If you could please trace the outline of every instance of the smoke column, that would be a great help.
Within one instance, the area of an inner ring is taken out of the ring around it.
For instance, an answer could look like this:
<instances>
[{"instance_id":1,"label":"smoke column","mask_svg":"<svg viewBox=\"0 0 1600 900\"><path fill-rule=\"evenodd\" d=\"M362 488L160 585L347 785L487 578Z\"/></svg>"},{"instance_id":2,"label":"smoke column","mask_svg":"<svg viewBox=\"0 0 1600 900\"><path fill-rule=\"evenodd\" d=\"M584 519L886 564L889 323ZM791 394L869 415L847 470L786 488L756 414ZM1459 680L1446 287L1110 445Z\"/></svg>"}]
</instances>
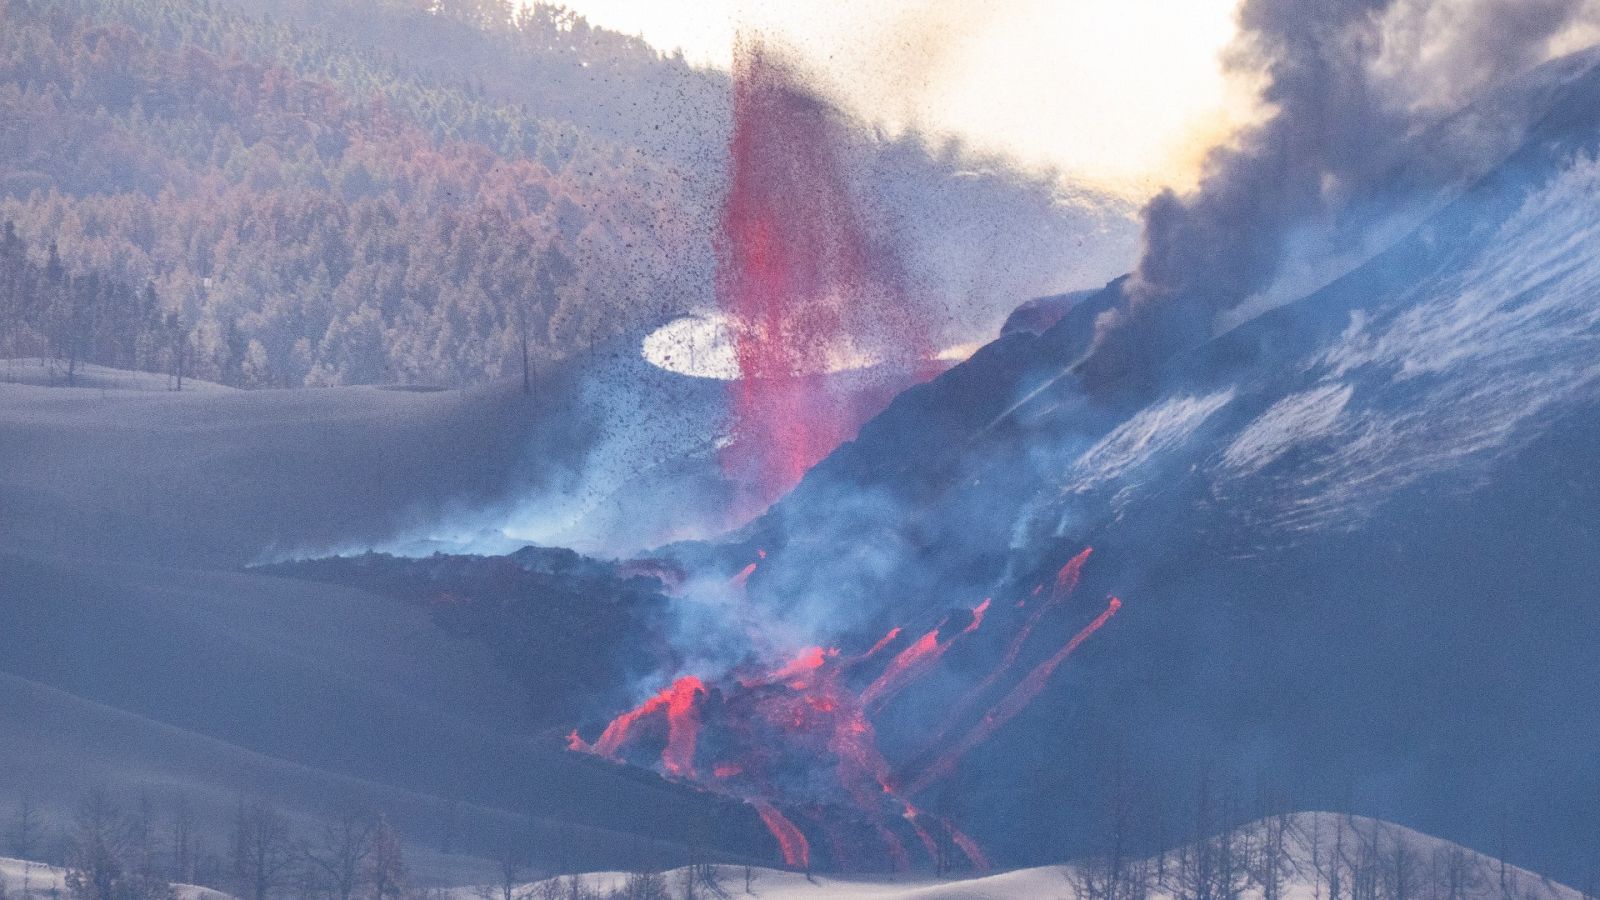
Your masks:
<instances>
[{"instance_id":1,"label":"smoke column","mask_svg":"<svg viewBox=\"0 0 1600 900\"><path fill-rule=\"evenodd\" d=\"M1185 197L1168 188L1145 207L1143 254L1125 291L1125 304L1102 318L1098 345L1083 369L1091 383L1134 376L1168 352L1208 338L1214 315L1269 287L1282 268L1290 236L1298 226L1315 225L1346 241L1361 227L1359 207L1395 202L1392 177L1403 164L1417 161L1419 135L1463 101L1459 85L1479 86L1542 61L1555 37L1579 16L1594 13L1585 0L1465 0L1445 8L1429 0L1245 0L1239 12L1240 35L1226 62L1232 74L1263 79L1260 102L1268 117L1208 154L1197 190ZM1409 170L1406 189L1423 192L1461 179L1480 144L1463 140L1458 158L1440 148Z\"/></svg>"},{"instance_id":2,"label":"smoke column","mask_svg":"<svg viewBox=\"0 0 1600 900\"><path fill-rule=\"evenodd\" d=\"M747 493L740 505L759 509L774 500L910 382L929 375L930 338L912 302L897 249L873 233L846 169L850 133L836 110L805 88L794 70L757 42L743 42L736 52L734 74L734 119L729 151L729 186L722 214L716 286L719 305L729 319L740 376L732 385L733 436L722 457L725 473ZM837 372L870 362L879 367L879 384L853 382L847 389Z\"/></svg>"}]
</instances>

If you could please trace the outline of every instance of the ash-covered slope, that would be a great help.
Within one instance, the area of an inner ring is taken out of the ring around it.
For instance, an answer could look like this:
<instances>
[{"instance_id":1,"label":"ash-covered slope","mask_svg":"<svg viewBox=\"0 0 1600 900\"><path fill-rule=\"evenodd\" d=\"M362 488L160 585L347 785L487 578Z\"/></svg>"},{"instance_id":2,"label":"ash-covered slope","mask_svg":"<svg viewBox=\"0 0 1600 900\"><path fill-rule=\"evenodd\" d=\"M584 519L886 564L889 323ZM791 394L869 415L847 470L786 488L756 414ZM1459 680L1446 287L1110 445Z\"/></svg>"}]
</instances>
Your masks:
<instances>
[{"instance_id":1,"label":"ash-covered slope","mask_svg":"<svg viewBox=\"0 0 1600 900\"><path fill-rule=\"evenodd\" d=\"M816 634L867 633L916 609L930 616L992 594L998 614L1085 544L1097 548L1081 593L1124 597L1124 612L1055 677L1041 701L1002 730L947 794L979 837L1012 861L1083 842L1112 770L1129 770L1160 791L1211 774L1294 789L1308 804L1347 805L1481 847L1507 834L1511 858L1562 877L1579 878L1600 824L1600 719L1591 710L1600 675L1590 643L1600 627L1592 586L1600 576L1600 479L1595 478L1600 386L1593 361L1600 337L1600 72L1586 56L1549 66L1518 96L1539 98L1532 126L1496 168L1429 214L1409 235L1326 288L1112 385L1086 389L1074 369L1092 342L1096 315L1121 301L1120 285L1080 301L1042 335L1013 331L934 383L910 390L743 536L769 556L748 587L780 615ZM936 727L949 709L930 691L926 712L901 724L909 732ZM977 679L993 659L974 649L949 658Z\"/></svg>"},{"instance_id":2,"label":"ash-covered slope","mask_svg":"<svg viewBox=\"0 0 1600 900\"><path fill-rule=\"evenodd\" d=\"M306 831L347 804L367 805L391 816L414 850L443 847L487 857L527 842L537 863L607 864L677 846L702 822L704 845L759 857L767 853L752 812L561 750L560 736L538 729L525 686L479 642L441 625L421 604L367 590L242 570L268 550L318 550L389 537L452 508L498 497L583 461L588 433L553 384L535 401L508 385L472 391L417 392L348 387L314 391L157 390L98 371L113 383L102 389L0 383L0 779L0 806L30 793L53 828L65 827L83 794L100 785L126 800L142 790L164 808L184 796L210 834L225 834L229 813L242 796L280 806ZM431 881L445 861L427 853L415 860L418 877Z\"/></svg>"}]
</instances>

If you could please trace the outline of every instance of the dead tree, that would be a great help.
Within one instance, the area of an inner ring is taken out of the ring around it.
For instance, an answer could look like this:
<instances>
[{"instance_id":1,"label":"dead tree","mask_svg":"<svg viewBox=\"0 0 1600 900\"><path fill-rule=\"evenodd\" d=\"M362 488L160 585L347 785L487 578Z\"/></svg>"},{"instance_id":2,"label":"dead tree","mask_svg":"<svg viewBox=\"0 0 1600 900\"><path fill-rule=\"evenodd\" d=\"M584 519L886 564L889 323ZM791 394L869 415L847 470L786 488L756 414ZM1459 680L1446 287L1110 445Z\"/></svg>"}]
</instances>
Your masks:
<instances>
[{"instance_id":1,"label":"dead tree","mask_svg":"<svg viewBox=\"0 0 1600 900\"><path fill-rule=\"evenodd\" d=\"M1218 822L1230 823L1234 817L1225 803L1220 815L1208 779L1202 779L1197 798L1191 841L1178 852L1170 889L1177 900L1239 900L1248 884L1249 837L1245 829L1218 830Z\"/></svg>"},{"instance_id":2,"label":"dead tree","mask_svg":"<svg viewBox=\"0 0 1600 900\"><path fill-rule=\"evenodd\" d=\"M72 900L173 900L174 894L170 884L141 869L135 827L103 790L95 790L80 807L72 835L66 884Z\"/></svg>"},{"instance_id":3,"label":"dead tree","mask_svg":"<svg viewBox=\"0 0 1600 900\"><path fill-rule=\"evenodd\" d=\"M176 881L191 884L196 883L198 877L195 844L195 824L193 812L186 798L180 796L175 802L172 813L171 834L173 863L172 874Z\"/></svg>"},{"instance_id":4,"label":"dead tree","mask_svg":"<svg viewBox=\"0 0 1600 900\"><path fill-rule=\"evenodd\" d=\"M496 863L497 883L481 886L474 890L475 895L482 900L528 900L533 894L533 890L528 886L529 876L524 855L507 847L497 855Z\"/></svg>"},{"instance_id":5,"label":"dead tree","mask_svg":"<svg viewBox=\"0 0 1600 900\"><path fill-rule=\"evenodd\" d=\"M1404 833L1396 829L1384 829L1387 833L1379 832L1384 844L1382 851L1384 858L1382 877L1385 900L1416 900L1417 882L1419 875L1417 853Z\"/></svg>"},{"instance_id":6,"label":"dead tree","mask_svg":"<svg viewBox=\"0 0 1600 900\"><path fill-rule=\"evenodd\" d=\"M407 873L403 845L398 834L385 819L379 818L376 824L366 866L366 882L371 900L398 900L404 895Z\"/></svg>"},{"instance_id":7,"label":"dead tree","mask_svg":"<svg viewBox=\"0 0 1600 900\"><path fill-rule=\"evenodd\" d=\"M683 900L724 900L732 896L723 882L720 869L713 863L707 862L697 854L693 861L681 870L680 879Z\"/></svg>"},{"instance_id":8,"label":"dead tree","mask_svg":"<svg viewBox=\"0 0 1600 900\"><path fill-rule=\"evenodd\" d=\"M235 889L241 900L268 900L288 884L298 859L291 842L288 825L277 811L258 801L247 802L242 799L238 805L234 822L232 872Z\"/></svg>"},{"instance_id":9,"label":"dead tree","mask_svg":"<svg viewBox=\"0 0 1600 900\"><path fill-rule=\"evenodd\" d=\"M1119 757L1113 770L1102 821L1106 823L1103 835L1097 841L1097 853L1067 870L1067 878L1076 896L1085 900L1143 900L1150 888L1150 872L1143 863L1134 859L1132 830L1137 814L1132 783Z\"/></svg>"},{"instance_id":10,"label":"dead tree","mask_svg":"<svg viewBox=\"0 0 1600 900\"><path fill-rule=\"evenodd\" d=\"M377 831L377 823L373 816L354 810L346 810L324 827L318 842L302 842L299 852L309 872L333 900L354 900L363 886L368 859L373 852Z\"/></svg>"},{"instance_id":11,"label":"dead tree","mask_svg":"<svg viewBox=\"0 0 1600 900\"><path fill-rule=\"evenodd\" d=\"M33 860L41 848L42 836L42 827L37 809L29 795L24 794L19 802L16 816L7 834L7 847L14 859Z\"/></svg>"},{"instance_id":12,"label":"dead tree","mask_svg":"<svg viewBox=\"0 0 1600 900\"><path fill-rule=\"evenodd\" d=\"M7 835L7 846L12 856L23 861L23 877L21 889L21 900L28 900L32 892L32 871L43 843L43 829L37 809L29 795L24 794L19 803L16 817Z\"/></svg>"},{"instance_id":13,"label":"dead tree","mask_svg":"<svg viewBox=\"0 0 1600 900\"><path fill-rule=\"evenodd\" d=\"M1288 814L1280 810L1265 817L1257 824L1250 867L1250 877L1260 891L1262 900L1282 900L1285 883L1296 874L1296 867L1290 851L1289 843L1292 820Z\"/></svg>"},{"instance_id":14,"label":"dead tree","mask_svg":"<svg viewBox=\"0 0 1600 900\"><path fill-rule=\"evenodd\" d=\"M1313 813L1301 818L1297 836L1310 853L1308 863L1312 878L1312 888L1313 900L1321 900L1324 877L1321 816ZM1306 832L1309 824L1309 833Z\"/></svg>"},{"instance_id":15,"label":"dead tree","mask_svg":"<svg viewBox=\"0 0 1600 900\"><path fill-rule=\"evenodd\" d=\"M1349 878L1348 888L1350 900L1379 900L1382 869L1381 852L1378 845L1379 833L1375 830L1369 834L1363 834L1353 819L1347 816L1351 838L1351 851L1344 861Z\"/></svg>"},{"instance_id":16,"label":"dead tree","mask_svg":"<svg viewBox=\"0 0 1600 900\"><path fill-rule=\"evenodd\" d=\"M622 891L622 900L671 900L671 894L665 874L655 871L643 871L630 874L624 884Z\"/></svg>"},{"instance_id":17,"label":"dead tree","mask_svg":"<svg viewBox=\"0 0 1600 900\"><path fill-rule=\"evenodd\" d=\"M1344 863L1345 837L1344 816L1334 816L1334 843L1325 859L1326 868L1324 875L1328 888L1328 900L1341 900L1344 881L1340 874Z\"/></svg>"}]
</instances>

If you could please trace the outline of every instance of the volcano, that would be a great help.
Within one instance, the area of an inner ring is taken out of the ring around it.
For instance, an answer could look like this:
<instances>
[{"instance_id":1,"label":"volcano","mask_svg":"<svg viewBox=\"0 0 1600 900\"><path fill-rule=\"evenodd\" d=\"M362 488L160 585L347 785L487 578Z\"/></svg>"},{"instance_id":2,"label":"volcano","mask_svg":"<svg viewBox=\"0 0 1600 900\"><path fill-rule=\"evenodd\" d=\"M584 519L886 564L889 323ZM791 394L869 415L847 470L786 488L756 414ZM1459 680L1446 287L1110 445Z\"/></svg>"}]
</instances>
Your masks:
<instances>
[{"instance_id":1,"label":"volcano","mask_svg":"<svg viewBox=\"0 0 1600 900\"><path fill-rule=\"evenodd\" d=\"M1500 840L1515 861L1576 879L1590 850L1578 836L1600 832L1599 720L1588 701L1600 687L1590 636L1600 632L1592 586L1600 577L1600 478L1600 378L1593 362L1600 345L1600 62L1592 53L1547 64L1517 88L1533 124L1488 174L1438 203L1406 236L1316 293L1173 352L1118 390L1086 390L1074 366L1094 343L1097 318L1123 302L1123 282L1064 300L1053 325L1013 329L943 376L902 394L723 552L761 545L770 556L748 580L749 598L788 628L862 636L987 595L1003 608L1028 596L1070 547L1096 546L1082 594L1137 598L1074 664L1034 682L1014 682L1020 712L985 736L986 764L922 762L929 777L946 777L973 837L1006 863L1039 860L1040 848L1083 847L1116 771L1132 771L1155 794L1210 777L1249 792L1293 784L1302 805L1346 806L1481 847ZM945 729L944 716L1007 650L1002 639L983 661L961 659L933 697L878 724L882 734L931 736L957 758L967 742ZM1048 666L1047 650L1019 650L1023 667Z\"/></svg>"}]
</instances>

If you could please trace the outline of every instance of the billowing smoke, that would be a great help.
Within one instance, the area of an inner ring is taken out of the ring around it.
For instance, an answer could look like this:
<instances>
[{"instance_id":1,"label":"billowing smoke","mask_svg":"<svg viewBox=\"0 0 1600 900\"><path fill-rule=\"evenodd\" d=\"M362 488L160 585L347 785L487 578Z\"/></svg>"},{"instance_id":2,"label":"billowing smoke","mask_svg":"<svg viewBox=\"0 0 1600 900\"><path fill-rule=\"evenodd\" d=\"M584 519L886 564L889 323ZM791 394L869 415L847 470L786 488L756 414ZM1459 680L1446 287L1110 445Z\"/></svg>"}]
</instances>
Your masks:
<instances>
[{"instance_id":1,"label":"billowing smoke","mask_svg":"<svg viewBox=\"0 0 1600 900\"><path fill-rule=\"evenodd\" d=\"M1262 293L1284 274L1289 259L1345 249L1373 227L1375 210L1400 206L1469 178L1493 162L1482 157L1507 144L1489 136L1441 138L1432 130L1485 86L1547 59L1560 36L1595 12L1588 0L1470 0L1448 3L1420 0L1246 0L1238 12L1241 32L1225 63L1235 77L1261 80L1260 103L1265 117L1210 152L1197 189L1184 196L1169 188L1146 206L1143 255L1125 290L1127 303L1102 321L1100 348L1086 368L1091 377L1125 376L1154 356L1207 337L1218 314ZM1295 244L1308 232L1319 236L1313 250Z\"/></svg>"}]
</instances>

